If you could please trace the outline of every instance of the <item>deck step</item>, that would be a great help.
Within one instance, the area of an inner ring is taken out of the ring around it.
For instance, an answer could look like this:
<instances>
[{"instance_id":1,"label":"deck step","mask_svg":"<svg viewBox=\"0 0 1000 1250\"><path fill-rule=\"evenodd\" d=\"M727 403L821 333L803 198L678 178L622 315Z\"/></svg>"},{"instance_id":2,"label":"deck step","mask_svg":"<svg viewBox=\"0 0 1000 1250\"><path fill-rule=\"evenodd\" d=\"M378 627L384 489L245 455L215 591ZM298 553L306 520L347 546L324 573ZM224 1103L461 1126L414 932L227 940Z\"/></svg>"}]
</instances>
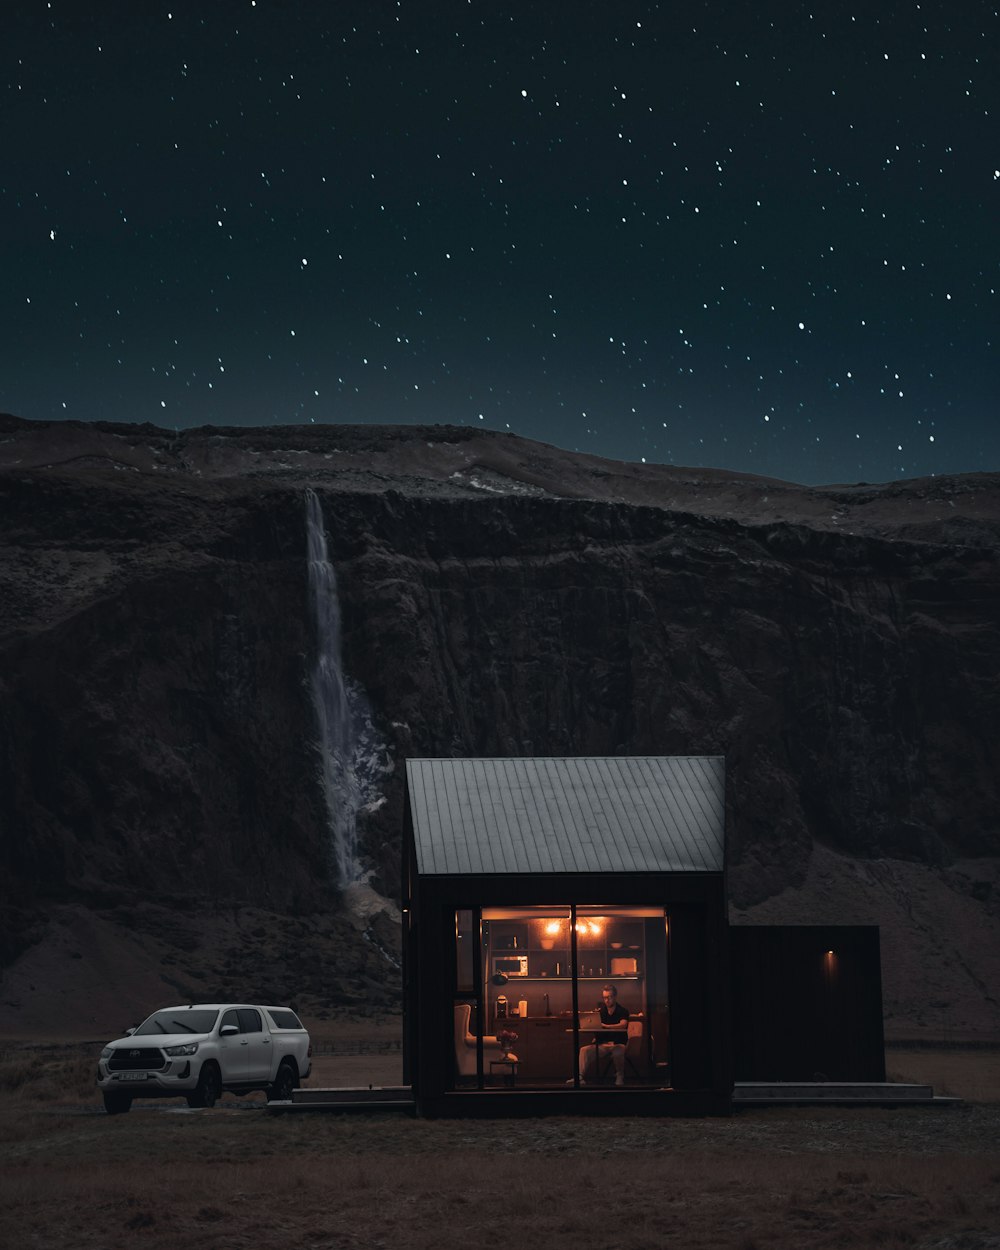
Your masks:
<instances>
[{"instance_id":1,"label":"deck step","mask_svg":"<svg viewBox=\"0 0 1000 1250\"><path fill-rule=\"evenodd\" d=\"M351 1110L413 1110L414 1104L411 1086L384 1087L380 1086L329 1088L295 1088L290 1102L268 1102L268 1109L273 1111L334 1109Z\"/></svg>"},{"instance_id":2,"label":"deck step","mask_svg":"<svg viewBox=\"0 0 1000 1250\"><path fill-rule=\"evenodd\" d=\"M737 1082L734 1088L733 1105L772 1105L786 1103L808 1104L827 1103L921 1104L953 1102L958 1100L936 1098L930 1085L887 1082L776 1082Z\"/></svg>"}]
</instances>

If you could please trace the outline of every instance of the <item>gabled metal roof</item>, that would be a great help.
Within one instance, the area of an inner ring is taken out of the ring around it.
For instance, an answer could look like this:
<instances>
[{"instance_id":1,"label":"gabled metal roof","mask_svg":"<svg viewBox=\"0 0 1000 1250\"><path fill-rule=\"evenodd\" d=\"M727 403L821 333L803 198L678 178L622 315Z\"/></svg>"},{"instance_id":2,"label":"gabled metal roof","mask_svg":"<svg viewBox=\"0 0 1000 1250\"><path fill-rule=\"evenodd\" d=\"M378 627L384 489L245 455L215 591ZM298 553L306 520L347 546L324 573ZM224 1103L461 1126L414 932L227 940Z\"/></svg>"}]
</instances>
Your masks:
<instances>
[{"instance_id":1,"label":"gabled metal roof","mask_svg":"<svg viewBox=\"0 0 1000 1250\"><path fill-rule=\"evenodd\" d=\"M724 757L670 757L499 758L495 759L409 759L406 764L408 791L419 875L683 872L722 872L724 852Z\"/></svg>"}]
</instances>

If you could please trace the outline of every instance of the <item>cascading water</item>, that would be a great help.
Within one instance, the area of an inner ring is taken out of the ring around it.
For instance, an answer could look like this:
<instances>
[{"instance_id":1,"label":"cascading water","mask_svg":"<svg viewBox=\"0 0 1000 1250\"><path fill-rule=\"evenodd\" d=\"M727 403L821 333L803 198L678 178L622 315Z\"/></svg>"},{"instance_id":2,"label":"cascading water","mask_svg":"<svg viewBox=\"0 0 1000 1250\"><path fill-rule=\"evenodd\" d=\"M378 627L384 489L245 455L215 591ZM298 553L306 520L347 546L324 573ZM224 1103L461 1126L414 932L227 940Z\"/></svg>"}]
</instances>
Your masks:
<instances>
[{"instance_id":1,"label":"cascading water","mask_svg":"<svg viewBox=\"0 0 1000 1250\"><path fill-rule=\"evenodd\" d=\"M319 497L310 488L306 493L306 514L308 577L315 635L316 656L311 678L311 691L317 722L322 787L326 805L332 852L339 884L345 888L361 879L362 871L357 858L357 816L362 801L356 766L357 740L354 715L341 664L341 627L336 575L329 559L323 513Z\"/></svg>"}]
</instances>

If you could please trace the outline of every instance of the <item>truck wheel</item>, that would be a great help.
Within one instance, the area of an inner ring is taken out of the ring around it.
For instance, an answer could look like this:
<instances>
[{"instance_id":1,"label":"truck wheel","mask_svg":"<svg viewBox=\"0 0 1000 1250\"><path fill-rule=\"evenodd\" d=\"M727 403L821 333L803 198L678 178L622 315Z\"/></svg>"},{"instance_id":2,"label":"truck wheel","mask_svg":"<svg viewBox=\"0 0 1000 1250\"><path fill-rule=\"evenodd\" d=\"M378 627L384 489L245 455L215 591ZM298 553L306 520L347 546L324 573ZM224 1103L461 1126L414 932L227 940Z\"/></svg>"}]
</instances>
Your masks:
<instances>
[{"instance_id":1,"label":"truck wheel","mask_svg":"<svg viewBox=\"0 0 1000 1250\"><path fill-rule=\"evenodd\" d=\"M297 1073L293 1065L287 1062L282 1062L268 1095L269 1101L290 1101L294 1090L298 1084Z\"/></svg>"},{"instance_id":2,"label":"truck wheel","mask_svg":"<svg viewBox=\"0 0 1000 1250\"><path fill-rule=\"evenodd\" d=\"M104 1104L107 1114L112 1115L126 1113L130 1111L132 1103L132 1095L116 1092L104 1092L103 1097Z\"/></svg>"},{"instance_id":3,"label":"truck wheel","mask_svg":"<svg viewBox=\"0 0 1000 1250\"><path fill-rule=\"evenodd\" d=\"M196 1088L187 1098L188 1107L197 1108L210 1108L214 1106L221 1093L221 1080L219 1070L213 1062L206 1062L202 1067Z\"/></svg>"}]
</instances>

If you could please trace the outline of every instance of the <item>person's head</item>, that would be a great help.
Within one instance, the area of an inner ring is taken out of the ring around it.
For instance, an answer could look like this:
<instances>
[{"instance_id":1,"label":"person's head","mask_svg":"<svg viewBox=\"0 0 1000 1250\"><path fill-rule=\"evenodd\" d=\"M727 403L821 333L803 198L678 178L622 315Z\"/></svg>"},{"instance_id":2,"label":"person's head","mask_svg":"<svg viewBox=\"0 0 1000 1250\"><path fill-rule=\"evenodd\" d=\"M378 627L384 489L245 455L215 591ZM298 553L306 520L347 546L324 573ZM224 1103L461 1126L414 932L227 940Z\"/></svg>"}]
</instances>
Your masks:
<instances>
[{"instance_id":1,"label":"person's head","mask_svg":"<svg viewBox=\"0 0 1000 1250\"><path fill-rule=\"evenodd\" d=\"M615 1005L617 1001L617 989L615 985L608 983L603 986L601 991L603 1003L608 1009L612 1009Z\"/></svg>"}]
</instances>

